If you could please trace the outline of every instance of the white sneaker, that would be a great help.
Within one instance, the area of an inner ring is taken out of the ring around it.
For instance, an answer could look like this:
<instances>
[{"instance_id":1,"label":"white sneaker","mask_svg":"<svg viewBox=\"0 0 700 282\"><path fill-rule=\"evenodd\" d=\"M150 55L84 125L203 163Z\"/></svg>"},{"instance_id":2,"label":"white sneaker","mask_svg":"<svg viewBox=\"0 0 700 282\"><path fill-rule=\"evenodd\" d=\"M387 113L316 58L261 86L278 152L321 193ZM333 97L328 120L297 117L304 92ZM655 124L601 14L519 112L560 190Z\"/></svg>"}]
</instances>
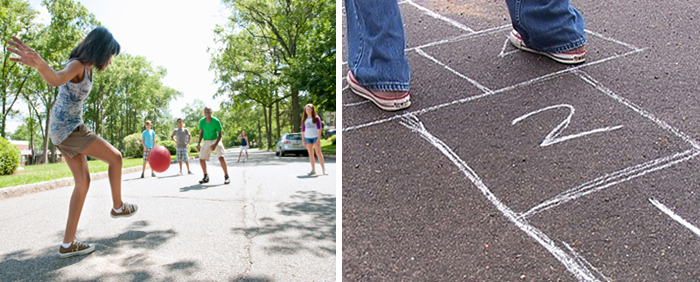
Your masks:
<instances>
[{"instance_id":1,"label":"white sneaker","mask_svg":"<svg viewBox=\"0 0 700 282\"><path fill-rule=\"evenodd\" d=\"M327 175L326 171L325 170L324 168L323 170L323 175Z\"/></svg>"},{"instance_id":2,"label":"white sneaker","mask_svg":"<svg viewBox=\"0 0 700 282\"><path fill-rule=\"evenodd\" d=\"M179 175L183 175L183 172L181 171L177 174Z\"/></svg>"},{"instance_id":3,"label":"white sneaker","mask_svg":"<svg viewBox=\"0 0 700 282\"><path fill-rule=\"evenodd\" d=\"M316 174L315 170L313 170L311 171L306 175L312 176L310 175L315 175Z\"/></svg>"}]
</instances>

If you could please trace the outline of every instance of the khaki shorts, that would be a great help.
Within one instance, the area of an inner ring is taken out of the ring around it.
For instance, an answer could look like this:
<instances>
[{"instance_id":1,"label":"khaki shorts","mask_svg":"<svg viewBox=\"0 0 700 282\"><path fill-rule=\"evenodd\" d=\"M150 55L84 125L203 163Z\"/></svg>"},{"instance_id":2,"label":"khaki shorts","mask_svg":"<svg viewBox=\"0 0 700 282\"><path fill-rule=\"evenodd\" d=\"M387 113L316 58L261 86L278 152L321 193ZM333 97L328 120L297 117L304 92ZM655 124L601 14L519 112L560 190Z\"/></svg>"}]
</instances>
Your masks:
<instances>
[{"instance_id":1,"label":"khaki shorts","mask_svg":"<svg viewBox=\"0 0 700 282\"><path fill-rule=\"evenodd\" d=\"M215 140L204 140L202 146L201 144L199 159L208 161L212 152L211 147ZM224 148L220 141L216 146L215 151L217 155L217 158L220 158L224 157Z\"/></svg>"},{"instance_id":2,"label":"khaki shorts","mask_svg":"<svg viewBox=\"0 0 700 282\"><path fill-rule=\"evenodd\" d=\"M96 140L98 136L84 125L81 124L70 134L68 138L61 143L55 145L62 153L62 155L72 158L83 151L92 144L92 142Z\"/></svg>"}]
</instances>

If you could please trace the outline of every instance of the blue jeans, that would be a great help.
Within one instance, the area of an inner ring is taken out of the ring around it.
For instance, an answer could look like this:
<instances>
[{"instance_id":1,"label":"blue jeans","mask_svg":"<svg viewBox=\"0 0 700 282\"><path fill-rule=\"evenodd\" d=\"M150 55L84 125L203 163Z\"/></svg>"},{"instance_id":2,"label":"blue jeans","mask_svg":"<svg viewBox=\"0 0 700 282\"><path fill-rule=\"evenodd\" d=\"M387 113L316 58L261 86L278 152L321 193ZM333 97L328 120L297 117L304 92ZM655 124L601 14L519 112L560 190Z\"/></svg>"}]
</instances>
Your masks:
<instances>
[{"instance_id":1,"label":"blue jeans","mask_svg":"<svg viewBox=\"0 0 700 282\"><path fill-rule=\"evenodd\" d=\"M347 24L347 36L348 66L359 83L370 90L381 91L409 91L410 71L405 52L405 39L400 10L396 0L345 0L345 4Z\"/></svg>"},{"instance_id":2,"label":"blue jeans","mask_svg":"<svg viewBox=\"0 0 700 282\"><path fill-rule=\"evenodd\" d=\"M585 29L585 21L583 16L580 12L570 5L569 0L506 0L509 12L513 26L520 34L528 47L535 50L553 53L559 53L577 48L585 45L586 41L584 29Z\"/></svg>"},{"instance_id":3,"label":"blue jeans","mask_svg":"<svg viewBox=\"0 0 700 282\"><path fill-rule=\"evenodd\" d=\"M305 143L307 144L311 144L311 145L315 144L318 139L318 137L314 138L305 138Z\"/></svg>"}]
</instances>

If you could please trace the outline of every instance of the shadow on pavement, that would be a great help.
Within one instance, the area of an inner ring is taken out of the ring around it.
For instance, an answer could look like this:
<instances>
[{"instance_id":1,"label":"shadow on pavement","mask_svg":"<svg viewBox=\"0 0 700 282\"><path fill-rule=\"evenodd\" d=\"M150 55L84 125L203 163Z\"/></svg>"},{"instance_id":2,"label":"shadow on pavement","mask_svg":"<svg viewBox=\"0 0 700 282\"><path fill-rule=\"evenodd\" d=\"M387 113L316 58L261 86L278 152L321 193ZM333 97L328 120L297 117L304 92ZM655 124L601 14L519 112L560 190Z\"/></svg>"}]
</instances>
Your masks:
<instances>
[{"instance_id":1,"label":"shadow on pavement","mask_svg":"<svg viewBox=\"0 0 700 282\"><path fill-rule=\"evenodd\" d=\"M186 192L196 190L202 190L216 187L223 186L227 185L222 183L217 185L211 184L204 185L202 184L196 184L180 188L180 192Z\"/></svg>"},{"instance_id":2,"label":"shadow on pavement","mask_svg":"<svg viewBox=\"0 0 700 282\"><path fill-rule=\"evenodd\" d=\"M61 259L58 255L58 245L42 249L39 256L32 256L29 249L3 255L0 262L0 270L3 274L0 280L7 281L21 280L26 281L40 281L61 280L66 278L60 270L66 267L79 263L84 260L89 260L96 256L103 257L110 255L117 255L127 251L139 250L141 254L130 256L122 261L122 266L128 268L132 266L140 267L145 256L143 253L157 248L172 238L176 236L176 231L170 230L147 231L129 230L114 237L104 238L86 238L83 242L95 244L96 250L91 254ZM117 273L110 273L96 277L92 276L81 281L100 281L109 278L119 278L119 280L141 281L150 279L153 275L146 270L140 269ZM196 272L197 267L194 262L185 261L170 264L172 270ZM139 228L148 226L148 222L143 221L133 223L132 228Z\"/></svg>"},{"instance_id":3,"label":"shadow on pavement","mask_svg":"<svg viewBox=\"0 0 700 282\"><path fill-rule=\"evenodd\" d=\"M336 219L335 213L336 199L333 195L320 193L316 191L298 191L295 195L291 196L292 201L278 204L279 213L289 219L282 221L267 217L259 219L261 226L252 228L232 228L233 233L242 234L249 238L266 235L270 243L265 248L267 252L278 254L295 254L302 251L307 251L319 257L335 255L336 251L335 241Z\"/></svg>"}]
</instances>

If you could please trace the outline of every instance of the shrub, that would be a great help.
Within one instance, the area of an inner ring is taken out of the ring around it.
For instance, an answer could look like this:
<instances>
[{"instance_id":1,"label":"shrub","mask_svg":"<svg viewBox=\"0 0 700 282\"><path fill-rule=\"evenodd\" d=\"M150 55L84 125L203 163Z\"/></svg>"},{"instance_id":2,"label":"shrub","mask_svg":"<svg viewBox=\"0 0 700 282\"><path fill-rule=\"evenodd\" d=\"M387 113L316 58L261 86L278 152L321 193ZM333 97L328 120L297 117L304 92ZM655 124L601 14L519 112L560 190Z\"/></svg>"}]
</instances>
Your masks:
<instances>
[{"instance_id":1,"label":"shrub","mask_svg":"<svg viewBox=\"0 0 700 282\"><path fill-rule=\"evenodd\" d=\"M336 136L338 135L334 135L329 138L327 139L330 141L332 141L332 145L336 145Z\"/></svg>"},{"instance_id":2,"label":"shrub","mask_svg":"<svg viewBox=\"0 0 700 282\"><path fill-rule=\"evenodd\" d=\"M143 157L143 148L141 143L141 139L142 133L136 133L129 135L124 138L124 143L126 148L124 153L124 157L132 157L136 158Z\"/></svg>"},{"instance_id":3,"label":"shrub","mask_svg":"<svg viewBox=\"0 0 700 282\"><path fill-rule=\"evenodd\" d=\"M19 149L4 138L0 137L0 175L9 175L13 174L18 167L21 160L21 154Z\"/></svg>"},{"instance_id":4,"label":"shrub","mask_svg":"<svg viewBox=\"0 0 700 282\"><path fill-rule=\"evenodd\" d=\"M188 145L189 149L189 153L197 153L197 149L195 144L190 144Z\"/></svg>"},{"instance_id":5,"label":"shrub","mask_svg":"<svg viewBox=\"0 0 700 282\"><path fill-rule=\"evenodd\" d=\"M175 141L170 140L166 140L164 141L160 141L155 145L163 146L167 148L171 155L176 155L176 153L177 145Z\"/></svg>"}]
</instances>

